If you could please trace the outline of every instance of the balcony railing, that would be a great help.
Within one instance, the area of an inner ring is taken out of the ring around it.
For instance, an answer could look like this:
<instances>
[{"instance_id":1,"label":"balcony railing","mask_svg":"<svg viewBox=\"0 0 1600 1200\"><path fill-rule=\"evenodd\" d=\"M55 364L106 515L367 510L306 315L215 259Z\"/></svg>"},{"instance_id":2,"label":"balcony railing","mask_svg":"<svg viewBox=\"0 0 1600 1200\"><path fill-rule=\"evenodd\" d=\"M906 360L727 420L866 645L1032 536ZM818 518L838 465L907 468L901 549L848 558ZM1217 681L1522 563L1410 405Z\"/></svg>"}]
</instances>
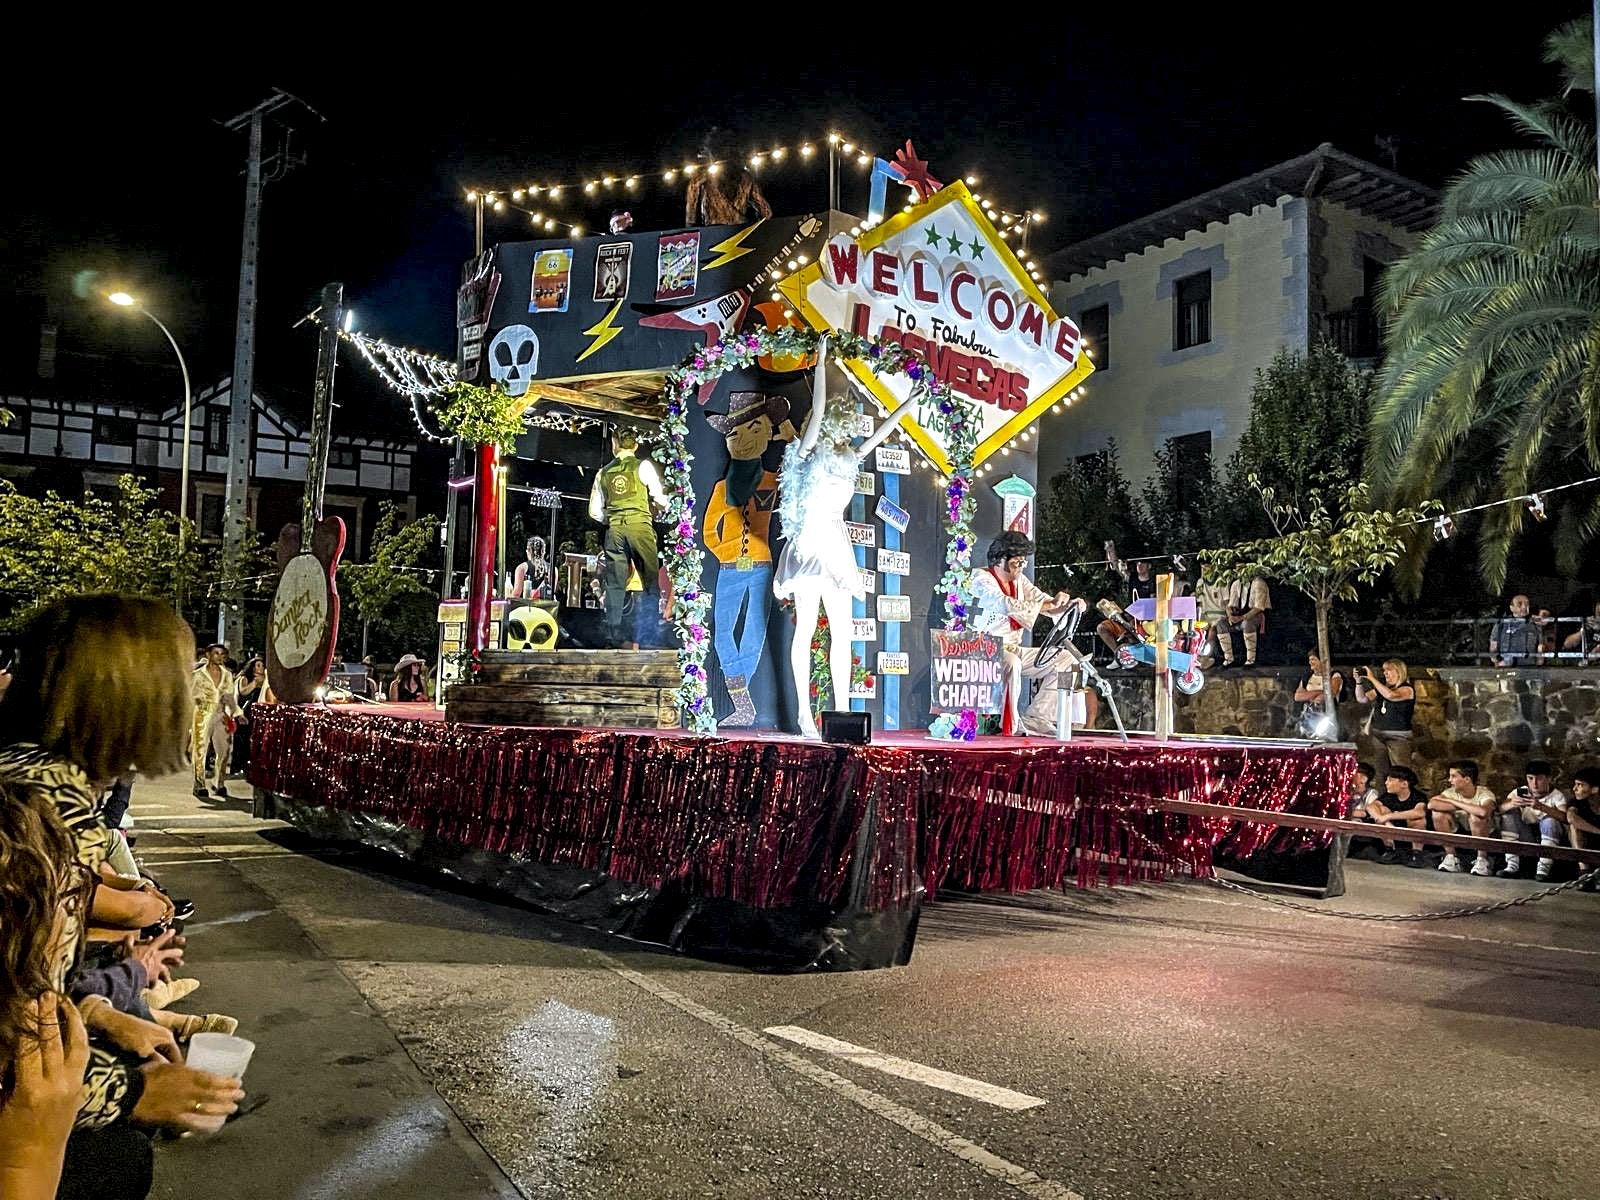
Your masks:
<instances>
[{"instance_id":1,"label":"balcony railing","mask_svg":"<svg viewBox=\"0 0 1600 1200\"><path fill-rule=\"evenodd\" d=\"M1346 311L1327 315L1325 319L1326 334L1342 354L1353 359L1377 359L1382 353L1380 330L1368 303L1363 299Z\"/></svg>"}]
</instances>

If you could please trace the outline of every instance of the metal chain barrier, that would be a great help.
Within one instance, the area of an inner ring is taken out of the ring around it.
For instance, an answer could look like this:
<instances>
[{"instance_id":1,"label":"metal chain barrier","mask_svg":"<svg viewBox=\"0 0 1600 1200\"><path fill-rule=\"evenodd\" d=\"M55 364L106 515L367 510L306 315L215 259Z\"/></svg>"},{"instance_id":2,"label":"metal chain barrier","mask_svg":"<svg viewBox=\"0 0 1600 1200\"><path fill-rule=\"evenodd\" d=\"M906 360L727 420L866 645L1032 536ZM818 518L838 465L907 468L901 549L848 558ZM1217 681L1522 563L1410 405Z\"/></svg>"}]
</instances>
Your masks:
<instances>
[{"instance_id":1,"label":"metal chain barrier","mask_svg":"<svg viewBox=\"0 0 1600 1200\"><path fill-rule=\"evenodd\" d=\"M1212 877L1210 882L1222 888L1250 896L1276 906L1320 916L1389 923L1442 920L1481 915L1532 903L1600 879L1600 867L1596 867L1565 883L1544 888L1529 894L1509 900L1469 907L1414 914L1390 914L1364 913L1322 908L1272 895L1220 878Z\"/></svg>"}]
</instances>

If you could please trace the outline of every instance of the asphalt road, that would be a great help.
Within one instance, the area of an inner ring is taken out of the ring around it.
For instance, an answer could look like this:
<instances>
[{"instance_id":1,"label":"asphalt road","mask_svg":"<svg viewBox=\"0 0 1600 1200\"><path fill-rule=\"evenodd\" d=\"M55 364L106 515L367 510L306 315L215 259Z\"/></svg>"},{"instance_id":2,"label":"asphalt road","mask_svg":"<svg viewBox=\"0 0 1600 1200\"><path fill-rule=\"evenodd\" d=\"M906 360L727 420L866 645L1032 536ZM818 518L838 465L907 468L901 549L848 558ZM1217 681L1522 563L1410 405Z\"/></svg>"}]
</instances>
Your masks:
<instances>
[{"instance_id":1,"label":"asphalt road","mask_svg":"<svg viewBox=\"0 0 1600 1200\"><path fill-rule=\"evenodd\" d=\"M143 855L174 891L197 899L190 970L205 986L182 1008L231 1012L259 1045L246 1082L258 1107L214 1137L159 1145L157 1197L524 1197L1199 1198L1583 1198L1600 1196L1600 896L1570 893L1495 915L1419 925L1331 919L1285 911L1201 883L945 901L926 910L914 962L904 969L830 976L764 976L654 953L392 870L379 858L329 848L162 784L143 784L134 796ZM1351 894L1327 907L1410 913L1526 894L1534 885L1351 864Z\"/></svg>"}]
</instances>

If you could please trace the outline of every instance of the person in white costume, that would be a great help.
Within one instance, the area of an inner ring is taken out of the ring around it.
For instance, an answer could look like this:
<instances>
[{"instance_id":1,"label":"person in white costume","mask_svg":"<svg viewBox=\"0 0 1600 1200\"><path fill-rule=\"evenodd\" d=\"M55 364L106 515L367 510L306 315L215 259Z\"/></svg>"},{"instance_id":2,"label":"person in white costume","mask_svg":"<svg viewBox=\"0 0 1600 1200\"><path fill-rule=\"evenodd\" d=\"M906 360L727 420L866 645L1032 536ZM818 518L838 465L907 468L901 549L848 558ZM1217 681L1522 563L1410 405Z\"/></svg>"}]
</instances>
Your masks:
<instances>
[{"instance_id":1,"label":"person in white costume","mask_svg":"<svg viewBox=\"0 0 1600 1200\"><path fill-rule=\"evenodd\" d=\"M1041 613L1062 617L1072 609L1085 610L1087 601L1063 591L1051 598L1022 573L1034 548L1033 541L1019 531L1007 530L993 540L987 552L988 567L974 570L970 581L976 613L975 628L1000 639L1006 676L1005 713L1002 729L1009 734L1052 736L1056 729L1056 706L1061 672L1072 665L1072 657L1065 649L1043 667L1037 665L1039 647L1021 645ZM1073 696L1073 725L1092 725L1097 714L1097 698L1088 690ZM1023 677L1036 679L1035 696L1026 713L1019 711Z\"/></svg>"},{"instance_id":2,"label":"person in white costume","mask_svg":"<svg viewBox=\"0 0 1600 1200\"><path fill-rule=\"evenodd\" d=\"M894 432L902 404L896 407L859 447L852 447L854 409L844 397L827 400L825 381L827 338L818 344L812 404L804 435L786 448L779 477L779 514L786 541L774 573L773 592L779 600L793 598L797 624L791 649L791 665L796 695L799 733L812 739L820 737L810 706L811 645L820 611L825 611L832 630L829 659L833 706L847 708L851 675L852 600L866 596L843 514L851 502L861 462Z\"/></svg>"}]
</instances>

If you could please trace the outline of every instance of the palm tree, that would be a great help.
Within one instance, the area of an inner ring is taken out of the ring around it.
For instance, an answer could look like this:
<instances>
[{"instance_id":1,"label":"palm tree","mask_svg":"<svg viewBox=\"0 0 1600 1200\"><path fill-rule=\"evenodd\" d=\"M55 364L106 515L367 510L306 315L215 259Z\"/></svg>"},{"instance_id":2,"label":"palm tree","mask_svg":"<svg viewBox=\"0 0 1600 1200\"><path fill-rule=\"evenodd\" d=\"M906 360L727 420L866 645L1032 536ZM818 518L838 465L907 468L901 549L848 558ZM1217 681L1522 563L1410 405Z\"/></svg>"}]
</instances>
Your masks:
<instances>
[{"instance_id":1,"label":"palm tree","mask_svg":"<svg viewBox=\"0 0 1600 1200\"><path fill-rule=\"evenodd\" d=\"M1388 270L1379 289L1389 353L1377 383L1370 429L1374 502L1387 507L1442 495L1452 506L1529 494L1550 485L1600 472L1600 232L1594 128L1556 102L1527 106L1499 96L1472 97L1500 108L1535 145L1481 156L1445 191L1439 221L1412 254ZM1480 568L1491 587L1503 585L1509 549L1529 511L1515 504L1486 509L1479 544ZM1570 92L1594 78L1587 20L1557 29L1546 41L1546 60L1560 67ZM1559 515L1558 542L1569 565L1600 529L1600 488L1550 510Z\"/></svg>"}]
</instances>

